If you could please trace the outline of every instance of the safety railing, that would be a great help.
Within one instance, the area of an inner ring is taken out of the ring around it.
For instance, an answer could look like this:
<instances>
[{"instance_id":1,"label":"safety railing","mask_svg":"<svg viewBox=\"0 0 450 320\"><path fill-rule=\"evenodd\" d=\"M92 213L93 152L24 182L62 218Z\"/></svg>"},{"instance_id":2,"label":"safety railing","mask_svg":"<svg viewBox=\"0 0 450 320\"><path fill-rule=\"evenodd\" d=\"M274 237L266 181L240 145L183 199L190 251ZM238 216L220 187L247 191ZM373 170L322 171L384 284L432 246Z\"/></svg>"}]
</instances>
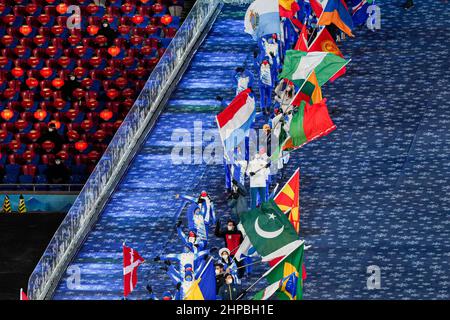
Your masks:
<instances>
[{"instance_id":1,"label":"safety railing","mask_svg":"<svg viewBox=\"0 0 450 320\"><path fill-rule=\"evenodd\" d=\"M0 192L9 194L20 193L36 193L41 192L50 194L54 192L59 192L68 193L79 192L83 188L84 184L0 184Z\"/></svg>"},{"instance_id":2,"label":"safety railing","mask_svg":"<svg viewBox=\"0 0 450 320\"><path fill-rule=\"evenodd\" d=\"M171 85L210 20L222 4L222 0L197 0L180 28L151 74L139 96L118 130L63 221L54 235L29 279L28 286L28 295L30 299L44 299L51 294L52 289L60 278L77 249L82 242L91 224L97 217L102 203L108 196L117 181L120 171L127 162L134 148L153 116L157 116L157 109L163 98L165 93Z\"/></svg>"}]
</instances>

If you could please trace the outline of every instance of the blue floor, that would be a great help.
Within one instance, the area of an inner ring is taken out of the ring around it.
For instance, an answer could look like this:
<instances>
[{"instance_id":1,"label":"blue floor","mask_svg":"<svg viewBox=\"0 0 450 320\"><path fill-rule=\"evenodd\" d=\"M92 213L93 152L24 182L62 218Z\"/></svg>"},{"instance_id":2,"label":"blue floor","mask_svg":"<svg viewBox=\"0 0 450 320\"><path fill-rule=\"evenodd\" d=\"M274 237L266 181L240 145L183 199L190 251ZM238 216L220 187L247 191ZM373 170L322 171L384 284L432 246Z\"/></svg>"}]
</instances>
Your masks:
<instances>
[{"instance_id":1,"label":"blue floor","mask_svg":"<svg viewBox=\"0 0 450 320\"><path fill-rule=\"evenodd\" d=\"M401 0L382 4L382 26L376 33L363 29L356 32L356 37L340 44L343 54L353 59L345 76L324 88L332 118L338 129L328 136L312 143L294 153L286 171L287 176L300 165L301 173L301 236L313 247L306 252L307 279L304 290L304 299L450 299L450 111L448 84L450 80L449 7L441 1L422 1L411 11L405 12L397 7ZM120 299L122 294L122 261L121 244L124 239L148 261L139 268L139 284L129 299L147 299L145 284L150 279L157 295L174 286L161 268L163 263L153 261L153 257L162 253L178 253L181 247L174 231L173 217L178 205L175 194L197 194L203 189L208 190L217 204L219 217L229 214L224 201L222 167L210 165L173 165L170 160L173 143L170 136L174 128L183 128L193 131L193 121L203 121L203 129L215 128L214 115L220 109L213 97L219 94L230 100L233 95L231 76L234 67L243 63L250 64L254 41L242 32L245 7L225 7L206 40L197 53L152 133L132 164L128 173L110 200L98 222L72 264L81 268L81 286L74 290L67 286L68 275L64 276L55 293L54 299ZM372 264L381 269L381 290L367 290L367 268ZM248 284L261 273L256 273L243 284ZM219 245L221 241L213 240L211 245Z\"/></svg>"}]
</instances>

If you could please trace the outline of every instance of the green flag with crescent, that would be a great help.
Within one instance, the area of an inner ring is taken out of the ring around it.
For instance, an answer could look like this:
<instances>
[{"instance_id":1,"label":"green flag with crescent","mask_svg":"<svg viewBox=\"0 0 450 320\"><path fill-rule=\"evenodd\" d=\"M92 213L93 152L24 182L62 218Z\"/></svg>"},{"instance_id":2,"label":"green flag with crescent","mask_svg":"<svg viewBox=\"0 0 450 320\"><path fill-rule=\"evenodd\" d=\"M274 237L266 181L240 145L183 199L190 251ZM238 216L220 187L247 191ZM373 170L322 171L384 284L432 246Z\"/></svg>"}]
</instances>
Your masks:
<instances>
[{"instance_id":1,"label":"green flag with crescent","mask_svg":"<svg viewBox=\"0 0 450 320\"><path fill-rule=\"evenodd\" d=\"M298 239L298 235L289 220L272 199L264 203L258 208L245 212L239 214L240 220L250 241L256 250L262 257L264 261L269 261L278 257L283 256L290 252Z\"/></svg>"}]
</instances>

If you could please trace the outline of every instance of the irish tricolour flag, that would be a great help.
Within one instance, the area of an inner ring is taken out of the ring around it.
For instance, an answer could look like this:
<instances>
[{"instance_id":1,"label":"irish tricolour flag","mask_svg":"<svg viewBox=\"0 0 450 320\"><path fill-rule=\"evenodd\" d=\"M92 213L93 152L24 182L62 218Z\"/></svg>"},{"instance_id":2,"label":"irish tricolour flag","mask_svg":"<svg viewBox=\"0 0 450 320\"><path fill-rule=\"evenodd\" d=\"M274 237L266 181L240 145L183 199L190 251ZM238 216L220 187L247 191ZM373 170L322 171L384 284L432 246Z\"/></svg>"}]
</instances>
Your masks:
<instances>
[{"instance_id":1,"label":"irish tricolour flag","mask_svg":"<svg viewBox=\"0 0 450 320\"><path fill-rule=\"evenodd\" d=\"M287 78L292 81L298 86L300 87L313 71L315 71L319 86L322 86L349 62L341 57L332 53L326 52L306 52L294 50L288 50L286 53L285 61L282 72L279 75L279 79Z\"/></svg>"},{"instance_id":2,"label":"irish tricolour flag","mask_svg":"<svg viewBox=\"0 0 450 320\"><path fill-rule=\"evenodd\" d=\"M223 143L225 150L228 154L232 154L235 148L245 139L254 120L256 114L255 101L250 89L246 89L237 95L229 105L220 113L216 117L217 122L221 139Z\"/></svg>"}]
</instances>

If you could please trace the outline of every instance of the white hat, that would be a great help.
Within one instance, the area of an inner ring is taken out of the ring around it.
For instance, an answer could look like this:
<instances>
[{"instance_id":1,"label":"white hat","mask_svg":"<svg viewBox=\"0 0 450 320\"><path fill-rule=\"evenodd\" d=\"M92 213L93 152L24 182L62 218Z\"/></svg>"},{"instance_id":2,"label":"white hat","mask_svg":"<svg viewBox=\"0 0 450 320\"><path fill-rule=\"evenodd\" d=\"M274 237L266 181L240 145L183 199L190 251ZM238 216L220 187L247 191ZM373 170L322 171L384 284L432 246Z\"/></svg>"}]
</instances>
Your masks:
<instances>
[{"instance_id":1,"label":"white hat","mask_svg":"<svg viewBox=\"0 0 450 320\"><path fill-rule=\"evenodd\" d=\"M227 248L221 248L219 251L219 256L223 256L222 255L223 252L227 252L229 256L230 254L230 250Z\"/></svg>"}]
</instances>

